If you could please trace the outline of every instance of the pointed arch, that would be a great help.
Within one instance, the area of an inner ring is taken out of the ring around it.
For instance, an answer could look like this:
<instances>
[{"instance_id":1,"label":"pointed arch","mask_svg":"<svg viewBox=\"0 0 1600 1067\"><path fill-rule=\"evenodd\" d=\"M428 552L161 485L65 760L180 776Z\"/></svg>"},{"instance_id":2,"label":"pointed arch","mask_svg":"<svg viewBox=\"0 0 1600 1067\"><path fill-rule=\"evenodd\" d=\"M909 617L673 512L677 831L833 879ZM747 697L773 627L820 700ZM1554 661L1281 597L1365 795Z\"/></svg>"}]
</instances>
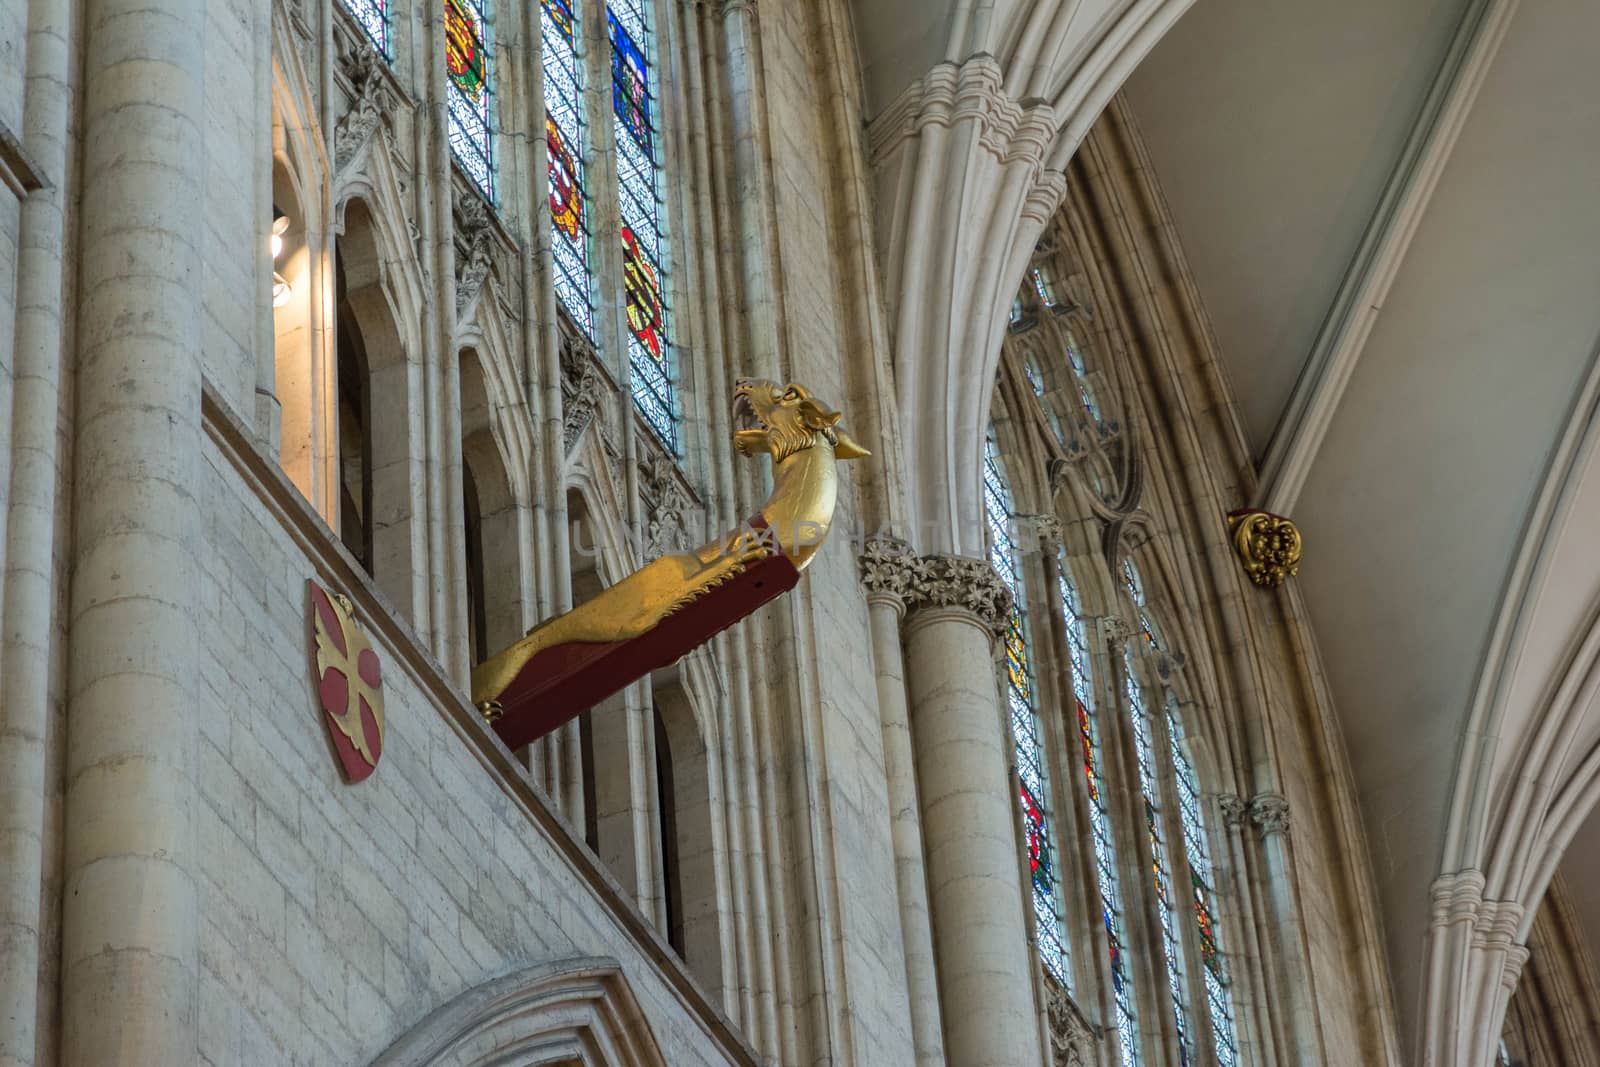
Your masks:
<instances>
[{"instance_id":1,"label":"pointed arch","mask_svg":"<svg viewBox=\"0 0 1600 1067\"><path fill-rule=\"evenodd\" d=\"M607 958L576 958L540 965L497 978L466 992L434 1011L374 1061L371 1067L481 1067L509 1063L530 1067L668 1067L659 1045L618 961Z\"/></svg>"}]
</instances>

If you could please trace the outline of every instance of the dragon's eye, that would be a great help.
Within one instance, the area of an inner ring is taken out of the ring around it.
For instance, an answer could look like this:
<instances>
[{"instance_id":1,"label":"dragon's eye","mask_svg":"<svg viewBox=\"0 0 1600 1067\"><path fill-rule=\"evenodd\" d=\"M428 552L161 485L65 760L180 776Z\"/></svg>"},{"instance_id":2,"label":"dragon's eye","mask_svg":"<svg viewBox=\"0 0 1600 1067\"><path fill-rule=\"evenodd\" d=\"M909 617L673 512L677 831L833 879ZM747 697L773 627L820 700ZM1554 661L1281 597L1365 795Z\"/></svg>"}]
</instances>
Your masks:
<instances>
[{"instance_id":1,"label":"dragon's eye","mask_svg":"<svg viewBox=\"0 0 1600 1067\"><path fill-rule=\"evenodd\" d=\"M799 392L792 386L787 388L783 394L783 399L788 400L795 400L799 399Z\"/></svg>"}]
</instances>

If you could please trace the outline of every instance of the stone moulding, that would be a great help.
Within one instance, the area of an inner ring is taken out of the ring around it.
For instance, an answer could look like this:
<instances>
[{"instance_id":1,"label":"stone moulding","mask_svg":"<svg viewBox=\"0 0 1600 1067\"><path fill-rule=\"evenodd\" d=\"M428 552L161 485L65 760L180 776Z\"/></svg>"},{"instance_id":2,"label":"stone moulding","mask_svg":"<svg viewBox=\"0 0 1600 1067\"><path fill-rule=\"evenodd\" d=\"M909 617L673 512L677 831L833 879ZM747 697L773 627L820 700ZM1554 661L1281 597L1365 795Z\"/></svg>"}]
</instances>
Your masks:
<instances>
[{"instance_id":1,"label":"stone moulding","mask_svg":"<svg viewBox=\"0 0 1600 1067\"><path fill-rule=\"evenodd\" d=\"M948 129L968 120L978 123L979 143L1003 163L1025 161L1042 170L1046 154L1056 137L1059 125L1053 107L1041 100L1020 104L1004 93L1002 71L993 56L977 55L959 65L949 62L940 63L925 76L909 86L869 125L869 150L874 166L892 154L902 145L932 124Z\"/></svg>"}]
</instances>

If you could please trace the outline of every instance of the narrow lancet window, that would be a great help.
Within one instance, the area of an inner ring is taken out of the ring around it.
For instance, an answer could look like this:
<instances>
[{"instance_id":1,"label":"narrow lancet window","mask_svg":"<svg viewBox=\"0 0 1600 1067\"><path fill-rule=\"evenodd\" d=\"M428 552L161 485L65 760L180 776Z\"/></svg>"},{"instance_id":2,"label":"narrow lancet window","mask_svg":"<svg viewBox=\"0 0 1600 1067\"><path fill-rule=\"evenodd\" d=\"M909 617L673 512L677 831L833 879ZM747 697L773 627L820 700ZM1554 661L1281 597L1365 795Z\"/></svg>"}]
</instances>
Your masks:
<instances>
[{"instance_id":1,"label":"narrow lancet window","mask_svg":"<svg viewBox=\"0 0 1600 1067\"><path fill-rule=\"evenodd\" d=\"M573 0L542 0L541 12L549 186L555 290L563 308L587 338L595 340L591 278L589 199L585 176L585 119L582 91L582 66L577 56L578 25Z\"/></svg>"},{"instance_id":2,"label":"narrow lancet window","mask_svg":"<svg viewBox=\"0 0 1600 1067\"><path fill-rule=\"evenodd\" d=\"M1089 801L1092 842L1102 906L1102 918L1108 940L1113 999L1123 1067L1134 1067L1139 1062L1132 987L1128 973L1121 899L1112 834L1104 786L1100 744L1094 708L1087 642L1084 635L1079 596L1063 565L1058 589L1066 621L1076 719Z\"/></svg>"},{"instance_id":3,"label":"narrow lancet window","mask_svg":"<svg viewBox=\"0 0 1600 1067\"><path fill-rule=\"evenodd\" d=\"M452 152L467 175L488 200L494 200L491 116L491 66L489 57L491 41L485 0L445 0L446 53L449 136Z\"/></svg>"},{"instance_id":4,"label":"narrow lancet window","mask_svg":"<svg viewBox=\"0 0 1600 1067\"><path fill-rule=\"evenodd\" d=\"M1013 595L1013 606L1004 638L1007 698L1014 738L1020 802L1025 829L1038 952L1048 973L1063 986L1069 986L1066 943L1056 899L1055 841L1047 804L1048 790L1025 623L1019 552L1011 527L1011 494L992 438L987 445L984 472L984 498L991 543L991 562Z\"/></svg>"},{"instance_id":5,"label":"narrow lancet window","mask_svg":"<svg viewBox=\"0 0 1600 1067\"><path fill-rule=\"evenodd\" d=\"M612 0L607 8L612 54L612 90L623 251L623 279L626 301L629 358L633 397L642 417L671 452L678 451L677 425L667 307L662 270L660 163L652 62L654 44L648 0Z\"/></svg>"}]
</instances>

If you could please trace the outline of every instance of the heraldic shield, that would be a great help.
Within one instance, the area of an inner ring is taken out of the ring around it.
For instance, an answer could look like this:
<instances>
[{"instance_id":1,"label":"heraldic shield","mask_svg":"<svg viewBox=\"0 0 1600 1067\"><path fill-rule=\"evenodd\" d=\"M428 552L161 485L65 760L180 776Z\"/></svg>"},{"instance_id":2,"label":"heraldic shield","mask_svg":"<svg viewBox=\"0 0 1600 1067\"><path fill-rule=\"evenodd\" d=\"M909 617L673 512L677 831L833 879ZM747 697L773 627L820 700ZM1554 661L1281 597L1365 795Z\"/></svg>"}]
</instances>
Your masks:
<instances>
[{"instance_id":1,"label":"heraldic shield","mask_svg":"<svg viewBox=\"0 0 1600 1067\"><path fill-rule=\"evenodd\" d=\"M312 649L314 673L318 695L329 733L347 780L353 785L371 776L381 755L384 737L384 714L380 662L365 633L356 625L349 600L340 594L329 594L313 580L308 580L314 636Z\"/></svg>"}]
</instances>

